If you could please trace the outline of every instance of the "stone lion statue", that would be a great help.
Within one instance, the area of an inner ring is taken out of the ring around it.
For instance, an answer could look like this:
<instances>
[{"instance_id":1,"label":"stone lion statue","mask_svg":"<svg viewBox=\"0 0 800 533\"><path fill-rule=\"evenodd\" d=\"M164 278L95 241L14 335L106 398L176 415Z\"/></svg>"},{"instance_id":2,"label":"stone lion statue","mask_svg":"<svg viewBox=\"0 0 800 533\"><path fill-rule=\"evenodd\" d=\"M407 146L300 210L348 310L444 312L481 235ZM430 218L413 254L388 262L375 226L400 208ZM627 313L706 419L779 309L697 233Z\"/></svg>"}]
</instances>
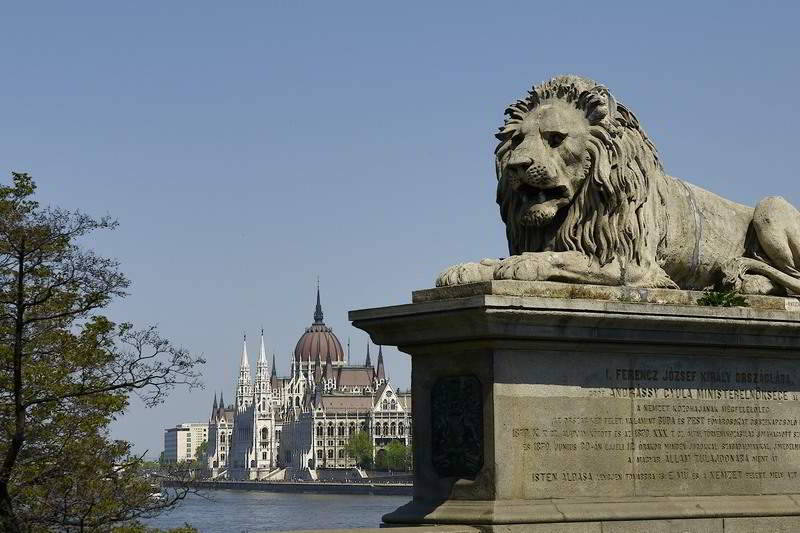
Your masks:
<instances>
[{"instance_id":1,"label":"stone lion statue","mask_svg":"<svg viewBox=\"0 0 800 533\"><path fill-rule=\"evenodd\" d=\"M506 119L496 138L497 201L506 230L510 258L454 265L438 275L437 287L495 279L544 280L591 284L696 289L721 286L750 294L800 294L800 213L782 197L766 197L754 209L731 201L665 173L655 147L632 112L616 100L604 86L579 76L559 76L536 87L505 111Z\"/></svg>"}]
</instances>

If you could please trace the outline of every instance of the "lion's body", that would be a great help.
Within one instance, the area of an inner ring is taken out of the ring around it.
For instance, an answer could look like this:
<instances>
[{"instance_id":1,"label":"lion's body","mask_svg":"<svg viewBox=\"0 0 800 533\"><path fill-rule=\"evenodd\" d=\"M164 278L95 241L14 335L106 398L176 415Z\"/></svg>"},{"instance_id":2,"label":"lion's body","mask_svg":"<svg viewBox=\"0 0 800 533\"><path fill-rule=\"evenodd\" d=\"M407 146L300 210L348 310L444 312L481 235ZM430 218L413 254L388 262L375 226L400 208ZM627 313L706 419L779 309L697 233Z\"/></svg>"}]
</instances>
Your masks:
<instances>
[{"instance_id":1,"label":"lion's body","mask_svg":"<svg viewBox=\"0 0 800 533\"><path fill-rule=\"evenodd\" d=\"M665 174L656 150L631 111L616 102L607 89L587 79L563 75L541 85L506 110L507 119L497 136L500 142L495 153L498 183L497 200L505 226L511 257L498 261L490 260L453 266L438 277L436 285L449 285L488 279L552 280L582 283L699 289L722 283L747 293L800 293L800 213L780 197L767 197L752 209Z\"/></svg>"},{"instance_id":2,"label":"lion's body","mask_svg":"<svg viewBox=\"0 0 800 533\"><path fill-rule=\"evenodd\" d=\"M659 183L654 212L654 217L660 221L658 234L660 241L656 251L656 257L669 277L680 287L688 289L701 289L713 285L720 280L724 266L731 258L744 256L746 251L746 237L753 213L753 208L733 202L701 188L672 177L663 176L656 179Z\"/></svg>"}]
</instances>

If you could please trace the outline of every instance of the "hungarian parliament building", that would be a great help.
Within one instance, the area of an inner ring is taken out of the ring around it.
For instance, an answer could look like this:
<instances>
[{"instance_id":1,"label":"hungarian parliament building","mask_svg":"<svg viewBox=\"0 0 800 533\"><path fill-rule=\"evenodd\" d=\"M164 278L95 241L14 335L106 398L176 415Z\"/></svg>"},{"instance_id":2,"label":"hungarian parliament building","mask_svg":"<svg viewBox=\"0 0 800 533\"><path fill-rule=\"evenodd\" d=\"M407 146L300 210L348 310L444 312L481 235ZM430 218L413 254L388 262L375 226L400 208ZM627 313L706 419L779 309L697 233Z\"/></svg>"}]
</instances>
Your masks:
<instances>
[{"instance_id":1,"label":"hungarian parliament building","mask_svg":"<svg viewBox=\"0 0 800 533\"><path fill-rule=\"evenodd\" d=\"M390 442L398 441L409 447L411 443L411 394L393 388L385 372L382 348L378 349L376 367L372 364L369 346L362 364L351 364L338 338L324 322L318 287L314 321L297 342L291 362L290 376L277 377L274 354L271 363L267 358L262 330L260 350L253 377L247 351L246 336L242 352L234 403L227 406L222 393L218 400L215 394L208 427L207 458L212 477L242 480L268 479L289 474L293 477L313 477L316 469L325 468L343 469L356 467L356 460L348 455L345 450L349 437L360 431L366 432L372 441L374 460L379 460Z\"/></svg>"}]
</instances>

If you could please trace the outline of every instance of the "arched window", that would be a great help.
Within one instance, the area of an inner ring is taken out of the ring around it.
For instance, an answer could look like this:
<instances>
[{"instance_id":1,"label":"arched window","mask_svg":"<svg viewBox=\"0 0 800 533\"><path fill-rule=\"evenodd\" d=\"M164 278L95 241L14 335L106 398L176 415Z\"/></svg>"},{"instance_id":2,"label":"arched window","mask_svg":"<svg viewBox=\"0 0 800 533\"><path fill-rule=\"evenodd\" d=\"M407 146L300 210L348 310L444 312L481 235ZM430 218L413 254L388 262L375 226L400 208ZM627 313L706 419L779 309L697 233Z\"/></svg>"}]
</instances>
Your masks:
<instances>
[{"instance_id":1,"label":"arched window","mask_svg":"<svg viewBox=\"0 0 800 533\"><path fill-rule=\"evenodd\" d=\"M267 440L269 435L268 430L267 428L262 428L261 433L261 439L263 440Z\"/></svg>"},{"instance_id":2,"label":"arched window","mask_svg":"<svg viewBox=\"0 0 800 533\"><path fill-rule=\"evenodd\" d=\"M225 434L223 432L220 437L220 442L224 444L226 440Z\"/></svg>"},{"instance_id":3,"label":"arched window","mask_svg":"<svg viewBox=\"0 0 800 533\"><path fill-rule=\"evenodd\" d=\"M349 431L348 433L349 435L353 435L355 432L355 423L351 422L349 427Z\"/></svg>"},{"instance_id":4,"label":"arched window","mask_svg":"<svg viewBox=\"0 0 800 533\"><path fill-rule=\"evenodd\" d=\"M328 427L327 434L329 437L333 437L334 435L334 428L332 422Z\"/></svg>"},{"instance_id":5,"label":"arched window","mask_svg":"<svg viewBox=\"0 0 800 533\"><path fill-rule=\"evenodd\" d=\"M401 436L405 435L404 434L404 425L401 421L398 425L398 434Z\"/></svg>"},{"instance_id":6,"label":"arched window","mask_svg":"<svg viewBox=\"0 0 800 533\"><path fill-rule=\"evenodd\" d=\"M319 437L322 437L323 435L323 428L321 424L320 423L317 427L316 435Z\"/></svg>"},{"instance_id":7,"label":"arched window","mask_svg":"<svg viewBox=\"0 0 800 533\"><path fill-rule=\"evenodd\" d=\"M395 400L393 399L391 402L391 408L392 410L396 410L397 404Z\"/></svg>"},{"instance_id":8,"label":"arched window","mask_svg":"<svg viewBox=\"0 0 800 533\"><path fill-rule=\"evenodd\" d=\"M380 423L376 423L378 424L375 424L375 434L376 436L380 436L381 432L381 427Z\"/></svg>"},{"instance_id":9,"label":"arched window","mask_svg":"<svg viewBox=\"0 0 800 533\"><path fill-rule=\"evenodd\" d=\"M224 453L222 454L221 455L221 459L224 463L226 457Z\"/></svg>"},{"instance_id":10,"label":"arched window","mask_svg":"<svg viewBox=\"0 0 800 533\"><path fill-rule=\"evenodd\" d=\"M295 406L298 407L300 406L300 401L299 397L295 397Z\"/></svg>"},{"instance_id":11,"label":"arched window","mask_svg":"<svg viewBox=\"0 0 800 533\"><path fill-rule=\"evenodd\" d=\"M383 400L382 404L382 408L383 410L387 410L388 408L388 402L387 400Z\"/></svg>"},{"instance_id":12,"label":"arched window","mask_svg":"<svg viewBox=\"0 0 800 533\"><path fill-rule=\"evenodd\" d=\"M323 451L319 449L317 451L317 457L318 459L322 459L323 455Z\"/></svg>"},{"instance_id":13,"label":"arched window","mask_svg":"<svg viewBox=\"0 0 800 533\"><path fill-rule=\"evenodd\" d=\"M385 422L383 425L383 431L384 435L389 435L389 424Z\"/></svg>"},{"instance_id":14,"label":"arched window","mask_svg":"<svg viewBox=\"0 0 800 533\"><path fill-rule=\"evenodd\" d=\"M338 429L337 433L340 437L345 435L345 426L342 424L340 424L338 428Z\"/></svg>"},{"instance_id":15,"label":"arched window","mask_svg":"<svg viewBox=\"0 0 800 533\"><path fill-rule=\"evenodd\" d=\"M340 449L338 452L338 458L340 459L344 459L345 455L345 453L343 449Z\"/></svg>"},{"instance_id":16,"label":"arched window","mask_svg":"<svg viewBox=\"0 0 800 533\"><path fill-rule=\"evenodd\" d=\"M392 421L390 428L391 426L391 435L396 435L396 424L393 422Z\"/></svg>"},{"instance_id":17,"label":"arched window","mask_svg":"<svg viewBox=\"0 0 800 533\"><path fill-rule=\"evenodd\" d=\"M333 459L334 457L334 451L332 449L328 449L328 454L327 452L328 459Z\"/></svg>"},{"instance_id":18,"label":"arched window","mask_svg":"<svg viewBox=\"0 0 800 533\"><path fill-rule=\"evenodd\" d=\"M262 460L267 460L267 452L262 452Z\"/></svg>"}]
</instances>

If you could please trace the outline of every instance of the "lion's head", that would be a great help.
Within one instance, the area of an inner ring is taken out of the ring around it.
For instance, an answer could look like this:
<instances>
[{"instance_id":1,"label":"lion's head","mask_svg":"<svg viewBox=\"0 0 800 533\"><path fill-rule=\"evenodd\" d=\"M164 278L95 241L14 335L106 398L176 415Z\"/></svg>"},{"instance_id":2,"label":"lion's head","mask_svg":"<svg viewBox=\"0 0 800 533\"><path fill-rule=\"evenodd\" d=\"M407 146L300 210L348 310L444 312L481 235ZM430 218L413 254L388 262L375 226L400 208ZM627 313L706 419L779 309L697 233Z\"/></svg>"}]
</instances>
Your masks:
<instances>
[{"instance_id":1,"label":"lion's head","mask_svg":"<svg viewBox=\"0 0 800 533\"><path fill-rule=\"evenodd\" d=\"M590 80L575 76L560 76L533 88L524 99L512 104L505 112L506 120L497 137L500 141L495 151L498 182L497 200L507 231L509 251L513 256L524 252L578 250L605 264L618 257L638 262L647 229L647 220L642 208L648 197L653 172L663 172L655 147L641 129L635 116L615 100L606 88Z\"/></svg>"}]
</instances>

